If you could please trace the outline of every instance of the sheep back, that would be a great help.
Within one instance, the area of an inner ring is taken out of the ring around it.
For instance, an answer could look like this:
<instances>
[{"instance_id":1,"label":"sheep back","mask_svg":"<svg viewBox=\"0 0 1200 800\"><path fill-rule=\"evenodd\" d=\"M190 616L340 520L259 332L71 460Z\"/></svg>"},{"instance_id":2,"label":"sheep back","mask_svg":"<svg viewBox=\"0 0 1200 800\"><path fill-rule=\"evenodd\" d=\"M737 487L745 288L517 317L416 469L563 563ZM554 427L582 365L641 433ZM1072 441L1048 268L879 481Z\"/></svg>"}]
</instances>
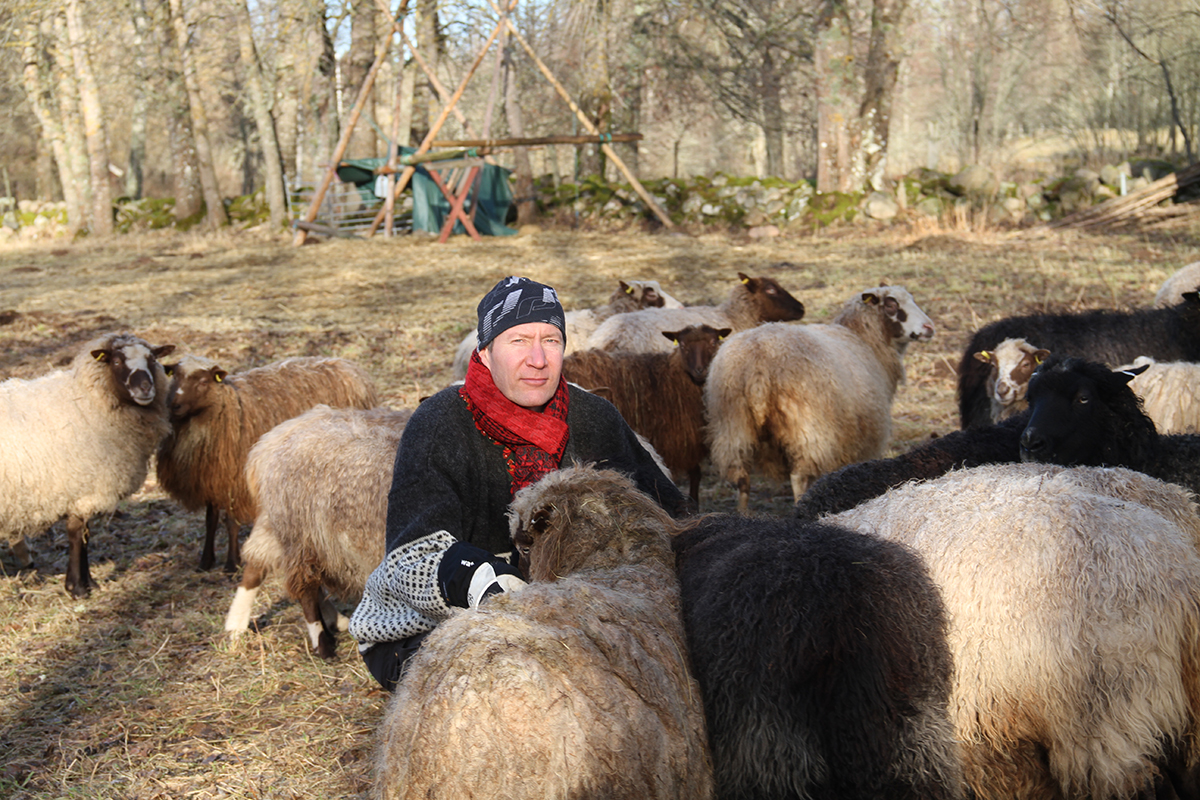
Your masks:
<instances>
[{"instance_id":1,"label":"sheep back","mask_svg":"<svg viewBox=\"0 0 1200 800\"><path fill-rule=\"evenodd\" d=\"M1184 301L1184 293L1200 290L1200 261L1183 266L1165 280L1156 293L1153 306L1161 308L1177 305Z\"/></svg>"},{"instance_id":2,"label":"sheep back","mask_svg":"<svg viewBox=\"0 0 1200 800\"><path fill-rule=\"evenodd\" d=\"M85 344L73 359L70 367L28 380L13 378L0 383L0 438L5 444L5 457L0 460L0 529L12 543L43 530L67 514L83 519L115 510L119 501L140 489L147 475L151 455L168 430L166 376L156 357L170 351L171 346L153 347L134 335L113 333L101 336ZM143 358L153 394L146 406L130 400L128 390L117 381L111 361L100 361L93 353L123 351L126 362Z\"/></svg>"},{"instance_id":3,"label":"sheep back","mask_svg":"<svg viewBox=\"0 0 1200 800\"><path fill-rule=\"evenodd\" d=\"M190 512L214 503L242 524L253 521L257 510L242 475L247 454L258 438L276 425L320 403L340 407L372 408L379 403L373 380L358 365L340 358L290 358L230 376L209 359L188 355L175 366L172 384L172 430L158 451L158 480L164 489Z\"/></svg>"},{"instance_id":4,"label":"sheep back","mask_svg":"<svg viewBox=\"0 0 1200 800\"><path fill-rule=\"evenodd\" d=\"M1042 797L1125 798L1155 779L1167 749L1179 747L1187 764L1196 764L1200 702L1200 660L1196 657L1200 623L1200 557L1197 553L1196 508L1184 490L1128 470L1024 464L982 467L955 472L929 482L906 485L824 521L875 534L917 550L940 588L950 616L950 647L956 664L950 712L964 750L967 781L980 798Z\"/></svg>"},{"instance_id":5,"label":"sheep back","mask_svg":"<svg viewBox=\"0 0 1200 800\"><path fill-rule=\"evenodd\" d=\"M1145 370L1138 374L1129 382L1129 386L1141 400L1143 409L1153 421L1160 434L1191 433L1200 432L1200 364L1185 362L1159 362L1143 355L1129 364L1118 367L1113 371L1123 371L1145 366Z\"/></svg>"},{"instance_id":6,"label":"sheep back","mask_svg":"<svg viewBox=\"0 0 1200 800\"><path fill-rule=\"evenodd\" d=\"M273 428L259 439L248 454L245 471L247 488L259 512L242 554L246 564L284 571L288 593L295 599L306 587L323 585L346 603L357 603L367 578L384 556L387 499L401 435L411 410L333 408L322 404Z\"/></svg>"},{"instance_id":7,"label":"sheep back","mask_svg":"<svg viewBox=\"0 0 1200 800\"><path fill-rule=\"evenodd\" d=\"M700 694L688 670L678 591L668 536L669 517L622 475L576 467L548 476L514 497L512 526L531 553L529 587L489 598L478 610L461 610L435 628L415 655L384 715L379 734L376 789L381 798L457 798L484 795L509 798L711 798L712 784ZM536 582L539 575L554 576L553 582Z\"/></svg>"},{"instance_id":8,"label":"sheep back","mask_svg":"<svg viewBox=\"0 0 1200 800\"><path fill-rule=\"evenodd\" d=\"M917 556L901 545L829 525L733 515L710 515L674 539L690 653L704 699L719 797L904 798L961 798L962 776L947 707L953 667L947 642L947 618L937 589Z\"/></svg>"}]
</instances>

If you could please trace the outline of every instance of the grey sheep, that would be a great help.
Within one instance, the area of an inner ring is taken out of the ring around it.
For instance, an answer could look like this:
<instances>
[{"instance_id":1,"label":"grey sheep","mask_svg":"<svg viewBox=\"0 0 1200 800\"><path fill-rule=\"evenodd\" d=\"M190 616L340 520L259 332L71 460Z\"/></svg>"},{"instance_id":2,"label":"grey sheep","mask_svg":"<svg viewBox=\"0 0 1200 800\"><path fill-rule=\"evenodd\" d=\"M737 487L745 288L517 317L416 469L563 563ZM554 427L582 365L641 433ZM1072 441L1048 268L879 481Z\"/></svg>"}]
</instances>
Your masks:
<instances>
[{"instance_id":1,"label":"grey sheep","mask_svg":"<svg viewBox=\"0 0 1200 800\"><path fill-rule=\"evenodd\" d=\"M245 475L251 498L258 510L253 529L242 551L245 568L224 626L234 638L247 629L258 589L270 571L282 572L288 594L301 604L312 649L324 659L335 656L337 630L346 628L346 620L327 599L326 591L345 603L358 603L367 579L384 556L387 501L400 438L412 410L372 409L335 409L322 404L273 428L259 439L247 456Z\"/></svg>"},{"instance_id":2,"label":"grey sheep","mask_svg":"<svg viewBox=\"0 0 1200 800\"><path fill-rule=\"evenodd\" d=\"M734 334L725 341L711 363L705 387L707 438L716 471L738 488L738 511L746 512L749 502L749 475L753 466L763 467L771 476L789 475L795 501L799 499L812 479L844 465L881 456L891 437L891 404L904 375L903 356L910 342L929 340L934 334L934 325L904 288L884 286L861 291L848 300L830 324L797 325L768 324Z\"/></svg>"},{"instance_id":3,"label":"grey sheep","mask_svg":"<svg viewBox=\"0 0 1200 800\"><path fill-rule=\"evenodd\" d=\"M7 538L19 567L32 564L25 537L43 531L65 515L68 543L67 590L76 597L88 594L92 586L87 553L89 519L96 514L113 512L119 502L143 487L152 454L168 431L165 373L158 359L174 350L174 345L153 346L131 333L108 333L84 344L68 368L28 380L13 378L0 383L0 439L4 444L4 456L0 460L0 529Z\"/></svg>"},{"instance_id":4,"label":"grey sheep","mask_svg":"<svg viewBox=\"0 0 1200 800\"><path fill-rule=\"evenodd\" d=\"M980 800L1080 797L1107 800L1130 797L1187 771L1200 755L1200 519L1190 495L1181 488L1126 469L1008 463L957 471L928 482L905 484L851 510L821 519L909 546L922 555L948 609L954 668L951 714L963 751L966 780Z\"/></svg>"},{"instance_id":5,"label":"grey sheep","mask_svg":"<svg viewBox=\"0 0 1200 800\"><path fill-rule=\"evenodd\" d=\"M476 610L462 610L440 624L420 646L383 716L377 744L376 797L388 800L456 800L467 797L550 800L601 798L609 800L711 799L712 779L700 692L689 671L669 532L675 523L623 475L574 466L550 475L515 495L510 513L514 542L530 584L522 590L490 597Z\"/></svg>"},{"instance_id":6,"label":"grey sheep","mask_svg":"<svg viewBox=\"0 0 1200 800\"><path fill-rule=\"evenodd\" d=\"M726 328L739 332L767 322L797 321L805 314L804 304L793 296L774 279L765 276L753 278L738 272L739 282L733 286L726 301L718 306L690 306L680 309L647 309L614 316L603 322L587 341L586 348L630 352L670 352L673 345L662 337L661 332L705 324L717 329Z\"/></svg>"},{"instance_id":7,"label":"grey sheep","mask_svg":"<svg viewBox=\"0 0 1200 800\"><path fill-rule=\"evenodd\" d=\"M1131 363L1115 368L1115 372L1136 370L1141 367L1147 368L1134 376L1128 385L1141 400L1144 412L1151 418L1160 434L1200 433L1200 364L1189 362L1159 362L1149 356L1140 356Z\"/></svg>"},{"instance_id":8,"label":"grey sheep","mask_svg":"<svg viewBox=\"0 0 1200 800\"><path fill-rule=\"evenodd\" d=\"M200 565L203 570L213 567L216 529L222 514L229 539L225 571L234 572L239 561L238 525L252 523L257 512L243 475L247 454L259 437L278 424L322 403L337 407L375 408L379 401L373 380L356 364L341 358L290 358L232 375L210 359L188 354L168 368L171 375L170 406L171 431L158 449L157 476L161 487L188 511L206 509L206 534Z\"/></svg>"},{"instance_id":9,"label":"grey sheep","mask_svg":"<svg viewBox=\"0 0 1200 800\"><path fill-rule=\"evenodd\" d=\"M1200 290L1200 260L1183 266L1165 280L1158 290L1155 297L1154 306L1160 308L1177 305L1184 301L1183 293Z\"/></svg>"}]
</instances>

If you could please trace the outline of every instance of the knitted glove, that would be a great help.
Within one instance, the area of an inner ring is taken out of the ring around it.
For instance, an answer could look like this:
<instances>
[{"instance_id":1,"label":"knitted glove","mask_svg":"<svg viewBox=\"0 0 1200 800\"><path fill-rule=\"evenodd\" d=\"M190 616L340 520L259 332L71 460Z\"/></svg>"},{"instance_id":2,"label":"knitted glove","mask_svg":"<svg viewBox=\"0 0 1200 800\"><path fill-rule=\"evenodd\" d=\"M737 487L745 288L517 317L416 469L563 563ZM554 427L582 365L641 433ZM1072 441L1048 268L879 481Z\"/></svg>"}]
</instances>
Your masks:
<instances>
[{"instance_id":1,"label":"knitted glove","mask_svg":"<svg viewBox=\"0 0 1200 800\"><path fill-rule=\"evenodd\" d=\"M446 550L439 565L438 574L439 586L447 604L458 607L476 608L485 597L502 592L518 590L526 585L518 570L507 561L481 548L462 542L457 542Z\"/></svg>"}]
</instances>

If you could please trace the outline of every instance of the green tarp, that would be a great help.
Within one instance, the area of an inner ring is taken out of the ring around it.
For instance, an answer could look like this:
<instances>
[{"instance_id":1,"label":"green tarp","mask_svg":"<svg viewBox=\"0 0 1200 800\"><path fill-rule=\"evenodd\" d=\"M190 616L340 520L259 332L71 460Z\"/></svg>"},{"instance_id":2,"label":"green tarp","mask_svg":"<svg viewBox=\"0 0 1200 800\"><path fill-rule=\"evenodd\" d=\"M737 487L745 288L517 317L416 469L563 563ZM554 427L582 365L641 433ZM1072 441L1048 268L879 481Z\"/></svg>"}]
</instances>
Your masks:
<instances>
[{"instance_id":1,"label":"green tarp","mask_svg":"<svg viewBox=\"0 0 1200 800\"><path fill-rule=\"evenodd\" d=\"M484 164L480 171L478 192L472 196L478 202L472 222L479 233L485 236L513 236L518 232L504 224L513 200L509 180L510 170L491 164ZM413 229L439 234L450 211L450 204L423 165L417 165L411 183L413 195ZM386 158L345 159L336 171L340 181L354 184L366 199L378 200L375 191L377 176L373 170L386 164ZM466 230L460 221L456 221L453 234L465 234ZM416 148L400 147L401 156L415 154ZM469 198L463 209L469 214L472 202Z\"/></svg>"}]
</instances>

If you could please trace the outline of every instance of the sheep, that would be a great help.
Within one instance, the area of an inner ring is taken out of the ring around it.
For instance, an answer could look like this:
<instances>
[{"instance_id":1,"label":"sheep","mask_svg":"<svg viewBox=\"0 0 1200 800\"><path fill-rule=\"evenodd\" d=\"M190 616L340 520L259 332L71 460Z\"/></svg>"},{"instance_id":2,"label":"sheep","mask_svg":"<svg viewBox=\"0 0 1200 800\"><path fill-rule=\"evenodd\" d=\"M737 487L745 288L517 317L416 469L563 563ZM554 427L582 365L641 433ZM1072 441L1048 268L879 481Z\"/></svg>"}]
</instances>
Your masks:
<instances>
[{"instance_id":1,"label":"sheep","mask_svg":"<svg viewBox=\"0 0 1200 800\"><path fill-rule=\"evenodd\" d=\"M1007 318L988 324L974 333L965 348L958 367L957 397L961 427L979 427L991 424L991 405L985 385L991 368L974 357L975 352L993 349L1006 338L1022 337L1053 352L1105 363L1113 366L1130 362L1141 354L1168 361L1200 361L1200 295L1191 290L1183 294L1183 303L1165 308L1147 308L1131 311L1097 310L1071 314L1041 314Z\"/></svg>"},{"instance_id":2,"label":"sheep","mask_svg":"<svg viewBox=\"0 0 1200 800\"><path fill-rule=\"evenodd\" d=\"M375 796L386 800L491 797L561 800L590 797L635 800L654 798L712 798L712 773L700 692L689 671L670 539L674 521L626 478L614 472L574 466L552 473L515 495L509 520L520 562L531 583L521 590L489 597L477 610L460 610L436 627L412 658L383 716L377 741Z\"/></svg>"},{"instance_id":3,"label":"sheep","mask_svg":"<svg viewBox=\"0 0 1200 800\"><path fill-rule=\"evenodd\" d=\"M985 386L990 402L990 418L993 424L1020 412L1027 407L1025 395L1029 379L1036 368L1049 354L1048 350L1035 347L1020 337L1002 340L993 351L978 351L973 356L978 360L991 366Z\"/></svg>"},{"instance_id":4,"label":"sheep","mask_svg":"<svg viewBox=\"0 0 1200 800\"><path fill-rule=\"evenodd\" d=\"M723 339L731 333L729 328L715 329L706 324L662 333L664 337L678 345L670 354L650 353L611 353L599 350L581 350L567 356L563 362L563 373L567 380L603 396L615 405L633 430L648 439L673 474L688 476L691 500L698 505L702 461L709 455L704 439L704 410L702 388L709 365Z\"/></svg>"},{"instance_id":5,"label":"sheep","mask_svg":"<svg viewBox=\"0 0 1200 800\"><path fill-rule=\"evenodd\" d=\"M1143 410L1153 421L1159 433L1200 433L1200 364L1185 362L1160 362L1142 355L1129 364L1114 368L1116 372L1128 371L1146 366L1128 384L1142 402Z\"/></svg>"},{"instance_id":6,"label":"sheep","mask_svg":"<svg viewBox=\"0 0 1200 800\"><path fill-rule=\"evenodd\" d=\"M1185 292L1200 290L1200 260L1182 267L1166 279L1157 291L1154 302L1154 307L1161 308L1176 305L1183 302L1183 296Z\"/></svg>"},{"instance_id":7,"label":"sheep","mask_svg":"<svg viewBox=\"0 0 1200 800\"><path fill-rule=\"evenodd\" d=\"M272 569L283 571L287 593L301 604L313 652L329 660L336 654L336 629L345 629L347 621L324 596L326 589L345 603L357 603L367 579L384 556L387 499L401 435L412 410L332 408L322 404L269 430L249 451L244 472L251 501L258 509L251 534L242 550L245 568L224 623L233 640L248 628L252 607L261 583Z\"/></svg>"},{"instance_id":8,"label":"sheep","mask_svg":"<svg viewBox=\"0 0 1200 800\"><path fill-rule=\"evenodd\" d=\"M25 536L43 532L63 516L67 518L68 559L64 586L73 597L85 597L93 587L88 560L88 521L97 514L114 512L119 502L143 487L153 453L168 430L165 373L158 359L172 352L174 345L153 346L133 334L112 332L88 341L74 357L69 367L28 380L12 378L0 383L0 437L6 454L0 461L0 525L20 569L33 566Z\"/></svg>"},{"instance_id":9,"label":"sheep","mask_svg":"<svg viewBox=\"0 0 1200 800\"><path fill-rule=\"evenodd\" d=\"M704 700L718 796L726 798L905 798L929 800L963 797L962 772L947 705L953 668L947 638L947 618L938 591L919 558L906 547L832 525L731 515L707 515L674 539L689 650Z\"/></svg>"},{"instance_id":10,"label":"sheep","mask_svg":"<svg viewBox=\"0 0 1200 800\"><path fill-rule=\"evenodd\" d=\"M803 303L791 295L774 279L767 277L752 278L739 272L739 283L734 285L727 300L719 306L691 306L681 309L647 309L614 316L603 322L587 341L586 348L630 352L670 352L673 346L660 335L665 330L678 330L687 326L705 324L718 329L727 327L740 332L765 322L801 320L805 312Z\"/></svg>"},{"instance_id":11,"label":"sheep","mask_svg":"<svg viewBox=\"0 0 1200 800\"><path fill-rule=\"evenodd\" d=\"M799 519L814 519L849 509L885 493L888 489L910 481L937 478L954 469L1001 463L1017 463L1020 459L1020 438L1029 417L1027 409L990 427L957 430L918 445L897 457L859 462L845 466L821 476L812 483L794 507L794 516Z\"/></svg>"},{"instance_id":12,"label":"sheep","mask_svg":"<svg viewBox=\"0 0 1200 800\"><path fill-rule=\"evenodd\" d=\"M737 510L746 512L749 501L749 471L756 461L772 475L789 474L794 500L798 501L812 479L839 466L881 456L891 436L891 403L904 374L903 356L910 341L926 341L934 335L934 325L905 289L893 285L867 289L850 298L830 324L789 325L767 324L729 336L713 359L705 386L706 435L716 470L738 488Z\"/></svg>"},{"instance_id":13,"label":"sheep","mask_svg":"<svg viewBox=\"0 0 1200 800\"><path fill-rule=\"evenodd\" d=\"M611 316L647 308L684 308L683 304L665 292L657 281L621 280L606 305L588 309L573 310L565 313L566 331L564 354L568 354L585 343L600 324ZM477 329L472 329L457 347L452 369L455 380L464 378L472 354L478 346Z\"/></svg>"},{"instance_id":14,"label":"sheep","mask_svg":"<svg viewBox=\"0 0 1200 800\"><path fill-rule=\"evenodd\" d=\"M823 522L871 533L917 550L940 588L950 619L949 640L955 663L950 712L963 753L967 783L978 798L1125 798L1166 783L1200 759L1200 554L1200 525L1195 504L1184 490L1127 469L1068 468L1037 464L1007 464L961 470L928 482L908 484Z\"/></svg>"},{"instance_id":15,"label":"sheep","mask_svg":"<svg viewBox=\"0 0 1200 800\"><path fill-rule=\"evenodd\" d=\"M247 454L259 437L278 424L321 403L339 407L371 408L379 404L374 382L358 365L340 358L290 358L232 375L210 359L188 354L168 368L171 374L170 407L171 430L157 451L157 474L159 485L188 511L206 509L206 536L199 567L206 570L213 566L216 528L223 513L229 541L224 571L235 572L239 561L239 525L252 522L257 511L242 474Z\"/></svg>"},{"instance_id":16,"label":"sheep","mask_svg":"<svg viewBox=\"0 0 1200 800\"><path fill-rule=\"evenodd\" d=\"M1200 495L1200 434L1159 434L1129 384L1143 366L1117 373L1098 363L1053 355L1040 367L1031 380L1027 396L1030 405L1028 422L1020 438L1019 460L1094 466L1121 466L1140 471L1158 479L1179 484Z\"/></svg>"}]
</instances>

